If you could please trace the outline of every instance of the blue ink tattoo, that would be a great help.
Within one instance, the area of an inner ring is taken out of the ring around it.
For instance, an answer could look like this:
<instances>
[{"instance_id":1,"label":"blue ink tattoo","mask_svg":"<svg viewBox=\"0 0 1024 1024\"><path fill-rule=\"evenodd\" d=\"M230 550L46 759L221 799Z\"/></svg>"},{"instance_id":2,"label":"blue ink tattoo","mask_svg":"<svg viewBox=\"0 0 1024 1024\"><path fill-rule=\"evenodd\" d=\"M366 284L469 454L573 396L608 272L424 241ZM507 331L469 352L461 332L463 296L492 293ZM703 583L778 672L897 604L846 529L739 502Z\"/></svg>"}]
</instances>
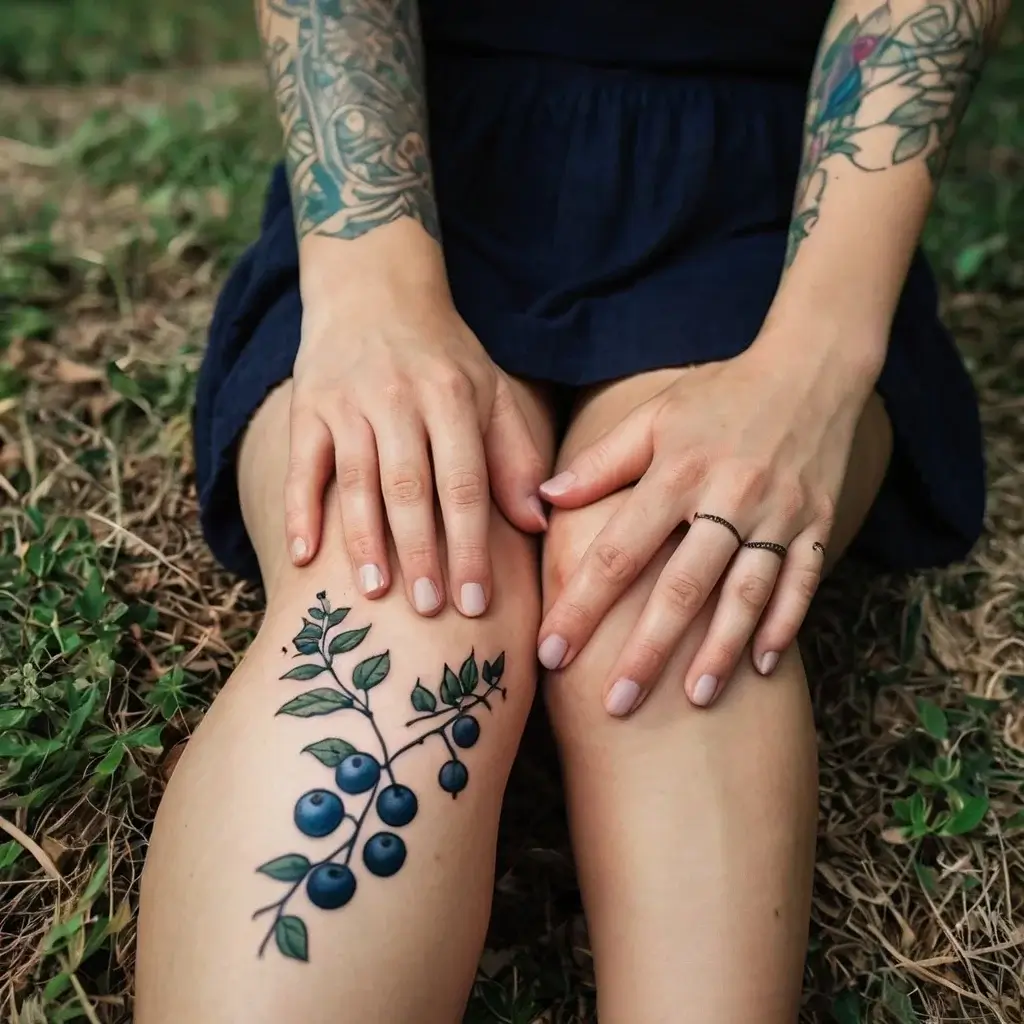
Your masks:
<instances>
[{"instance_id":1,"label":"blue ink tattoo","mask_svg":"<svg viewBox=\"0 0 1024 1024\"><path fill-rule=\"evenodd\" d=\"M292 817L300 834L312 838L326 838L348 823L345 840L322 860L312 861L301 853L287 853L258 866L257 871L290 886L280 899L257 910L252 917L273 913L272 923L258 950L261 958L272 938L283 956L308 962L308 932L304 919L286 910L304 882L309 903L322 910L338 909L349 903L357 891L357 876L353 859L372 810L383 827L361 843L361 861L370 874L384 878L397 874L407 859L406 843L394 830L410 824L418 813L418 800L412 789L398 781L395 765L405 753L436 736L446 746L448 757L438 772L438 785L454 799L468 785L469 773L458 752L473 748L480 735L480 723L470 712L482 705L490 712L490 699L496 692L504 699L507 691L499 684L504 671L505 652L479 666L472 650L456 674L446 663L436 694L417 680L409 696L416 715L405 724L410 728L429 721L432 725L390 753L370 706L370 691L384 681L390 671L390 654L386 649L355 664L349 686L340 679L334 659L359 647L372 627L336 631L351 609L331 609L325 592L320 592L299 633L292 640L298 656L310 658L284 674L281 679L307 682L323 676L330 685L313 688L284 703L276 713L305 718L349 710L364 717L373 730L378 750L367 753L338 737L326 737L303 748L333 773L333 788L316 788L298 797Z\"/></svg>"}]
</instances>

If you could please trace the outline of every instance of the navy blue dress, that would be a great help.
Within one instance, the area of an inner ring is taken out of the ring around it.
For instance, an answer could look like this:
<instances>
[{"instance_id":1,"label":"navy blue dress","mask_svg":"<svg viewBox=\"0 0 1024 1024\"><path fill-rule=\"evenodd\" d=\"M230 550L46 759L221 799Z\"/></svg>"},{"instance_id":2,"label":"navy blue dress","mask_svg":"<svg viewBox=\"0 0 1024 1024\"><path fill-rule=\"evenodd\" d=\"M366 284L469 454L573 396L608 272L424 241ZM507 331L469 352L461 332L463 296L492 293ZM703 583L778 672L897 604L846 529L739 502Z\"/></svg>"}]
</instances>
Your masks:
<instances>
[{"instance_id":1,"label":"navy blue dress","mask_svg":"<svg viewBox=\"0 0 1024 1024\"><path fill-rule=\"evenodd\" d=\"M513 375L556 382L570 399L574 389L652 369L726 359L743 351L757 335L779 282L800 155L805 89L831 0L714 0L422 0L433 167L448 272L456 307L497 363ZM912 568L948 563L964 556L980 533L984 508L984 469L976 396L953 342L939 320L934 280L920 255L908 275L878 388L894 425L895 453L885 484L853 547L856 553L887 568ZM198 387L195 417L196 466L204 531L217 557L233 571L257 579L258 567L240 516L234 462L241 433L269 390L290 376L299 341L301 313L297 249L286 177L279 166L270 184L260 235L231 274L217 305Z\"/></svg>"}]
</instances>

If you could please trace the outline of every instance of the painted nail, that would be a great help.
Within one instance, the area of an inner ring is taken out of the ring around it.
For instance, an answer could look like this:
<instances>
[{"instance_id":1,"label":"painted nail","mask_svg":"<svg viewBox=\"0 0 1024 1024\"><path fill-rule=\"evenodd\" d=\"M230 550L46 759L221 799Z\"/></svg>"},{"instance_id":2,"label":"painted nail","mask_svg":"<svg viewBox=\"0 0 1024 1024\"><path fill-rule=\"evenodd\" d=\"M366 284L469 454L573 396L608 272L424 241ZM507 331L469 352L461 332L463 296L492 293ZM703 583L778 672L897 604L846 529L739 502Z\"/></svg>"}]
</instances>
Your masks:
<instances>
[{"instance_id":1,"label":"painted nail","mask_svg":"<svg viewBox=\"0 0 1024 1024\"><path fill-rule=\"evenodd\" d=\"M776 652L770 651L764 653L760 658L758 666L760 672L764 675L769 675L774 670L778 663L780 655Z\"/></svg>"},{"instance_id":2,"label":"painted nail","mask_svg":"<svg viewBox=\"0 0 1024 1024\"><path fill-rule=\"evenodd\" d=\"M413 593L414 606L420 614L428 614L436 610L440 603L440 599L435 585L429 578L421 577L414 582Z\"/></svg>"},{"instance_id":3,"label":"painted nail","mask_svg":"<svg viewBox=\"0 0 1024 1024\"><path fill-rule=\"evenodd\" d=\"M640 694L640 688L636 682L627 678L621 678L614 683L605 700L605 707L609 714L618 717L626 716L633 708Z\"/></svg>"},{"instance_id":4,"label":"painted nail","mask_svg":"<svg viewBox=\"0 0 1024 1024\"><path fill-rule=\"evenodd\" d=\"M545 638L538 648L538 660L546 669L553 670L558 668L565 656L568 646L564 639L556 634L552 634Z\"/></svg>"},{"instance_id":5,"label":"painted nail","mask_svg":"<svg viewBox=\"0 0 1024 1024\"><path fill-rule=\"evenodd\" d=\"M466 583L462 585L460 593L462 609L466 616L478 616L484 613L486 606L485 596L483 588L479 583Z\"/></svg>"},{"instance_id":6,"label":"painted nail","mask_svg":"<svg viewBox=\"0 0 1024 1024\"><path fill-rule=\"evenodd\" d=\"M557 496L562 494L571 488L576 481L576 474L568 471L563 471L547 481L541 484L539 488L544 495L549 496Z\"/></svg>"},{"instance_id":7,"label":"painted nail","mask_svg":"<svg viewBox=\"0 0 1024 1024\"><path fill-rule=\"evenodd\" d=\"M291 547L293 562L298 563L304 560L306 556L308 548L304 539L300 537L293 538Z\"/></svg>"},{"instance_id":8,"label":"painted nail","mask_svg":"<svg viewBox=\"0 0 1024 1024\"><path fill-rule=\"evenodd\" d=\"M360 567L359 572L360 587L364 594L372 593L382 588L384 583L383 576L379 568L374 564L368 564Z\"/></svg>"},{"instance_id":9,"label":"painted nail","mask_svg":"<svg viewBox=\"0 0 1024 1024\"><path fill-rule=\"evenodd\" d=\"M546 529L548 524L541 501L537 496L532 495L527 498L527 504L541 525Z\"/></svg>"},{"instance_id":10,"label":"painted nail","mask_svg":"<svg viewBox=\"0 0 1024 1024\"><path fill-rule=\"evenodd\" d=\"M692 698L692 702L701 707L709 705L714 698L718 687L718 682L717 678L709 674L703 674L697 681L693 689Z\"/></svg>"}]
</instances>

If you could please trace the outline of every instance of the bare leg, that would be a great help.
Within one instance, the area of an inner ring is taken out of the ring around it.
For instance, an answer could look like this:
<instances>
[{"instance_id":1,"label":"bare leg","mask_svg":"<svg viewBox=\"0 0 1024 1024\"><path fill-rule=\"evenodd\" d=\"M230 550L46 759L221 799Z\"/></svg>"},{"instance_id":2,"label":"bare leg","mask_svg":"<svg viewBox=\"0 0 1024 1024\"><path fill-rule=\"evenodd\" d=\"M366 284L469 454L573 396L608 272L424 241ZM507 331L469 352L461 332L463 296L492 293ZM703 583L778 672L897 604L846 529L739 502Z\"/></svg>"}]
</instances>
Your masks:
<instances>
[{"instance_id":1,"label":"bare leg","mask_svg":"<svg viewBox=\"0 0 1024 1024\"><path fill-rule=\"evenodd\" d=\"M595 636L569 669L547 679L545 692L563 760L572 835L595 956L601 1024L792 1024L796 1017L807 935L817 806L815 733L800 654L791 649L769 680L756 675L746 658L719 701L709 710L693 709L682 691L683 674L707 627L709 614L694 625L655 691L629 720L614 720L602 710L601 687L669 554L668 547L604 620ZM869 507L884 474L891 446L889 425L879 401L872 403L862 421L832 540L837 549L848 543ZM544 563L545 604L549 605L588 545L624 497L618 494L586 508L554 514L546 541ZM594 396L578 414L558 460L562 464L680 371L663 371L615 384Z\"/></svg>"},{"instance_id":2,"label":"bare leg","mask_svg":"<svg viewBox=\"0 0 1024 1024\"><path fill-rule=\"evenodd\" d=\"M177 767L159 812L143 880L139 943L137 1020L142 1024L304 1021L308 1024L448 1024L461 1019L485 933L492 890L497 823L502 793L535 687L535 638L540 613L536 546L495 512L490 535L497 580L488 614L470 621L449 608L430 620L410 610L399 579L385 599L366 601L352 583L334 494L329 495L323 550L309 567L294 569L284 551L282 485L287 454L289 388L287 384L269 397L248 431L239 463L245 519L259 556L269 599L265 621L246 658L224 688ZM552 451L550 417L538 399L519 387L543 451ZM333 702L329 715L287 702L318 689L306 702ZM457 727L452 722L456 700L472 711ZM332 624L331 610L351 608L344 621ZM346 743L365 756L335 765L351 751ZM462 675L445 679L445 663Z\"/></svg>"}]
</instances>

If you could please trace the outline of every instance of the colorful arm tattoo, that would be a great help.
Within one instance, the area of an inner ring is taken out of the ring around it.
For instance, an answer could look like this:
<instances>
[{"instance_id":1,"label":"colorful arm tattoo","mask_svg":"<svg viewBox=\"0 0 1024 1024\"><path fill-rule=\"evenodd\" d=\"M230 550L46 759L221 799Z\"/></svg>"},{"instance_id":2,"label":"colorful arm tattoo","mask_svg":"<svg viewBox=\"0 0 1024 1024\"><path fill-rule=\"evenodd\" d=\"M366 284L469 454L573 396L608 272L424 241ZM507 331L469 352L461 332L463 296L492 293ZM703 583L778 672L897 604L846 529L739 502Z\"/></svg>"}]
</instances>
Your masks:
<instances>
[{"instance_id":1,"label":"colorful arm tattoo","mask_svg":"<svg viewBox=\"0 0 1024 1024\"><path fill-rule=\"evenodd\" d=\"M298 237L313 233L350 240L406 215L417 220L437 240L440 236L428 154L422 52L416 0L257 0L266 61L284 134Z\"/></svg>"},{"instance_id":2,"label":"colorful arm tattoo","mask_svg":"<svg viewBox=\"0 0 1024 1024\"><path fill-rule=\"evenodd\" d=\"M439 770L437 784L454 799L468 785L469 772L459 753L475 746L481 729L473 712L482 707L490 711L493 695L507 696L500 682L504 672L505 652L479 666L472 650L456 673L446 664L436 693L417 679L409 695L413 715L406 724L412 738L392 750L382 735L371 708L370 692L390 675L390 651L379 652L355 664L348 684L342 680L336 659L361 645L372 627L337 630L351 609L332 609L324 591L292 641L298 656L308 659L285 673L281 680L307 682L320 678L328 683L289 699L276 713L303 718L346 712L359 715L368 723L375 738L375 750L363 751L339 736L326 737L302 748L325 766L325 787L310 790L297 800L292 817L300 834L318 840L340 831L338 846L316 861L297 851L279 856L259 866L256 870L288 886L281 898L257 910L252 916L273 915L258 952L261 957L272 939L283 956L307 962L309 955L308 931L304 919L289 909L303 885L309 905L324 910L336 910L350 903L357 890L357 877L353 858L359 847L363 866L372 876L389 877L400 871L408 855L405 841L393 830L408 825L418 814L418 799L411 788L399 781L398 763L404 755L434 738L446 748L448 757ZM362 836L373 814L380 825L368 839Z\"/></svg>"},{"instance_id":3,"label":"colorful arm tattoo","mask_svg":"<svg viewBox=\"0 0 1024 1024\"><path fill-rule=\"evenodd\" d=\"M788 238L786 266L790 265L802 243L818 223L830 178L828 161L836 156L862 171L877 172L914 159L923 160L934 183L941 174L953 138L984 61L986 45L1007 6L1006 0L938 0L921 6L900 20L894 19L891 2L884 3L863 17L854 14L833 36L826 32L816 63L810 87L802 163ZM886 132L883 148L870 146L874 159L867 159L863 146Z\"/></svg>"}]
</instances>

